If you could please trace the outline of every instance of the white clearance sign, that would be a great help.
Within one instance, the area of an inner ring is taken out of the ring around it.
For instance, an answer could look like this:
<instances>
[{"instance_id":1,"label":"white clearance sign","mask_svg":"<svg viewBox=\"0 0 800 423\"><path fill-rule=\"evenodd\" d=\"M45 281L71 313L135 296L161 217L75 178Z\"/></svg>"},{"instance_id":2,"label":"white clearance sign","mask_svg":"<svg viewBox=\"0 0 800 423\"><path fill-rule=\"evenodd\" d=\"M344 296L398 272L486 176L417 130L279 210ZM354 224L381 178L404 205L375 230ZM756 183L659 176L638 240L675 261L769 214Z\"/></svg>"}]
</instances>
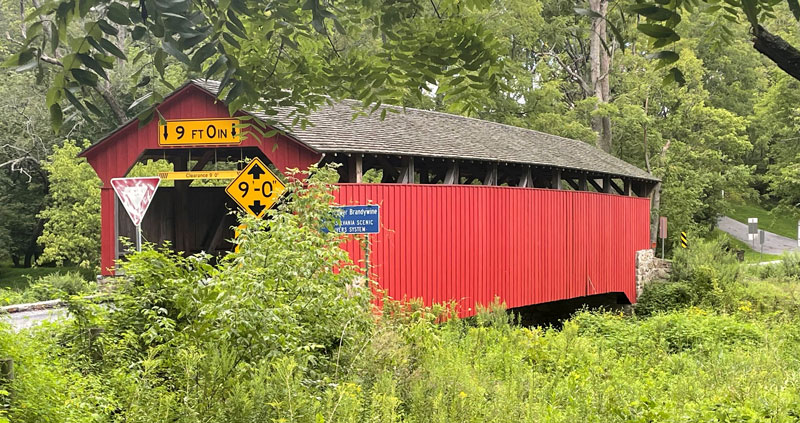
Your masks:
<instances>
[{"instance_id":1,"label":"white clearance sign","mask_svg":"<svg viewBox=\"0 0 800 423\"><path fill-rule=\"evenodd\" d=\"M115 178L111 180L111 184L115 192L119 198L135 226L139 227L159 185L160 181L160 177L139 177L137 178Z\"/></svg>"}]
</instances>

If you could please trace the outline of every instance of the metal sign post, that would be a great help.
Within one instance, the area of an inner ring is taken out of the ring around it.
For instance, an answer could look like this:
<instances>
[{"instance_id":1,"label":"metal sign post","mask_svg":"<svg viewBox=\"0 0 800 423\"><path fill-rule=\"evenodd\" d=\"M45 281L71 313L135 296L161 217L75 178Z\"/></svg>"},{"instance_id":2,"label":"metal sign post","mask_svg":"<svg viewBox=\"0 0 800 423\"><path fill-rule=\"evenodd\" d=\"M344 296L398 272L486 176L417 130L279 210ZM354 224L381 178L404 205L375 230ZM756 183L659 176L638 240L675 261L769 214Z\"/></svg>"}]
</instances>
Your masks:
<instances>
[{"instance_id":1,"label":"metal sign post","mask_svg":"<svg viewBox=\"0 0 800 423\"><path fill-rule=\"evenodd\" d=\"M365 266L366 270L365 273L368 281L370 279L370 275L371 271L370 262L371 242L370 235L368 232L365 236L366 240L365 251Z\"/></svg>"},{"instance_id":2,"label":"metal sign post","mask_svg":"<svg viewBox=\"0 0 800 423\"><path fill-rule=\"evenodd\" d=\"M665 254L665 240L667 237L667 217L663 216L659 218L659 238L661 238L661 257L663 261Z\"/></svg>"},{"instance_id":3,"label":"metal sign post","mask_svg":"<svg viewBox=\"0 0 800 423\"><path fill-rule=\"evenodd\" d=\"M141 224L135 226L136 230L136 248L137 252L141 252Z\"/></svg>"},{"instance_id":4,"label":"metal sign post","mask_svg":"<svg viewBox=\"0 0 800 423\"><path fill-rule=\"evenodd\" d=\"M764 229L759 231L760 251L760 261L763 261L763 251L765 240L765 233Z\"/></svg>"},{"instance_id":5,"label":"metal sign post","mask_svg":"<svg viewBox=\"0 0 800 423\"><path fill-rule=\"evenodd\" d=\"M755 243L755 239L759 232L758 231L758 218L748 218L748 239L752 241L754 245Z\"/></svg>"}]
</instances>

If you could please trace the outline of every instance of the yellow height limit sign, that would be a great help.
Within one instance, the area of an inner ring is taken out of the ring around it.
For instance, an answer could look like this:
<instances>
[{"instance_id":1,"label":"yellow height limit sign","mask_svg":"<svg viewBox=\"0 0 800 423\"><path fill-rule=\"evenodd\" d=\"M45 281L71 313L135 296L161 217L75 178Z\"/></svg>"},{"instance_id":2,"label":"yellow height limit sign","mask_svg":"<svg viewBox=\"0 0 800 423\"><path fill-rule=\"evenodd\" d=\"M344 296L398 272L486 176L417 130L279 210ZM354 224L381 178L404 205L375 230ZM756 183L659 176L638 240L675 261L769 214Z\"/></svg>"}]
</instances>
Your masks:
<instances>
[{"instance_id":1,"label":"yellow height limit sign","mask_svg":"<svg viewBox=\"0 0 800 423\"><path fill-rule=\"evenodd\" d=\"M222 145L239 144L241 141L241 128L236 128L241 122L237 119L190 119L188 120L168 120L159 125L159 145L165 146L198 145Z\"/></svg>"},{"instance_id":2,"label":"yellow height limit sign","mask_svg":"<svg viewBox=\"0 0 800 423\"><path fill-rule=\"evenodd\" d=\"M273 206L284 190L285 186L269 169L259 158L254 158L225 189L226 193L246 212L260 219L266 212L266 210Z\"/></svg>"}]
</instances>

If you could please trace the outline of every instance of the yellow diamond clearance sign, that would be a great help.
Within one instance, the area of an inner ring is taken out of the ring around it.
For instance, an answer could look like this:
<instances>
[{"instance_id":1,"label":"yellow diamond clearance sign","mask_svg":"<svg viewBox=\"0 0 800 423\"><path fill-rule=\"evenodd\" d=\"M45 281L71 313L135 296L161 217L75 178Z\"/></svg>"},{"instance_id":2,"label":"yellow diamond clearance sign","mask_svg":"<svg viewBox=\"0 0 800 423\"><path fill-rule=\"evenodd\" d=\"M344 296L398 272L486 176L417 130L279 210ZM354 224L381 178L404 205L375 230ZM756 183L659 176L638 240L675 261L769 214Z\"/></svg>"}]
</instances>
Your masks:
<instances>
[{"instance_id":1,"label":"yellow diamond clearance sign","mask_svg":"<svg viewBox=\"0 0 800 423\"><path fill-rule=\"evenodd\" d=\"M266 210L273 206L284 190L285 186L270 170L259 158L254 158L225 189L226 193L246 212L260 219L266 212Z\"/></svg>"}]
</instances>

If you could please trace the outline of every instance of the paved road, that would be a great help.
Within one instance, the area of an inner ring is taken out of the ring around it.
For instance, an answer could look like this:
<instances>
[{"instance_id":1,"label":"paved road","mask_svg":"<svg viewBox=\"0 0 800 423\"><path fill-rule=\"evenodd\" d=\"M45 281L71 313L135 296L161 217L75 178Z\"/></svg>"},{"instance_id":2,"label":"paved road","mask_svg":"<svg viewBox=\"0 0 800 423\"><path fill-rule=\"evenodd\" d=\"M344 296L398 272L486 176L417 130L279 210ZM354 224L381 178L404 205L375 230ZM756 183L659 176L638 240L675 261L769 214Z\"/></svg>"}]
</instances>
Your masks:
<instances>
[{"instance_id":1,"label":"paved road","mask_svg":"<svg viewBox=\"0 0 800 423\"><path fill-rule=\"evenodd\" d=\"M787 238L767 231L765 231L765 241L763 253L779 255L786 251L800 251L796 239ZM748 233L747 224L742 223L728 217L721 217L718 221L717 225L719 229L730 234L734 237L744 242L756 251L760 251L760 245L757 239L754 245L748 238Z\"/></svg>"},{"instance_id":2,"label":"paved road","mask_svg":"<svg viewBox=\"0 0 800 423\"><path fill-rule=\"evenodd\" d=\"M7 321L11 323L13 330L18 332L23 329L29 328L39 324L44 321L53 321L65 317L67 314L67 308L51 308L53 309L33 310L0 315L0 320Z\"/></svg>"}]
</instances>

